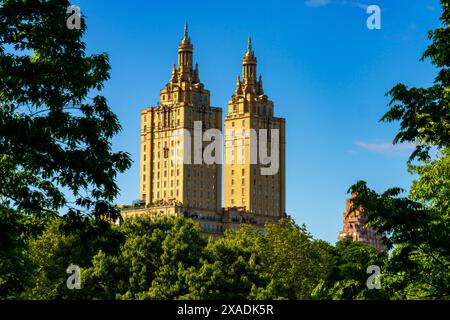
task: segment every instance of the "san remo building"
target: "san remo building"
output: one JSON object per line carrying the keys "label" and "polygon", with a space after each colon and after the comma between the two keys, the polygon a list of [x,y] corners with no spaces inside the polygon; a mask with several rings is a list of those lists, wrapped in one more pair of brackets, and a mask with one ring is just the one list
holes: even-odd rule
{"label": "san remo building", "polygon": [[[122,218],[144,215],[155,217],[180,214],[199,222],[202,233],[217,239],[226,229],[236,229],[242,222],[261,228],[268,223],[275,223],[285,215],[285,119],[274,117],[274,104],[264,92],[261,76],[257,77],[257,60],[253,51],[250,38],[242,62],[242,75],[237,78],[235,91],[230,98],[224,127],[222,123],[222,108],[210,106],[210,92],[201,81],[198,65],[193,63],[194,51],[186,24],[183,37],[178,47],[178,65],[173,65],[170,80],[161,91],[158,105],[141,110],[140,155],[140,175],[139,200],[131,206],[120,206]],[[222,207],[222,168],[224,168],[224,207]]]}

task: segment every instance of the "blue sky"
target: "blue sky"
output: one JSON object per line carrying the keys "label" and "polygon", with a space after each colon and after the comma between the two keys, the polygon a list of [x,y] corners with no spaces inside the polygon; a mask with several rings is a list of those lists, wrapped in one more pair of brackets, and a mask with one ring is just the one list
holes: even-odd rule
{"label": "blue sky", "polygon": [[[129,203],[138,198],[139,176],[139,115],[140,109],[157,104],[160,89],[170,80],[171,66],[177,59],[177,46],[182,36],[184,22],[188,20],[190,33],[194,47],[194,59],[198,62],[201,80],[211,92],[211,105],[223,107],[225,116],[228,100],[234,91],[236,76],[241,72],[241,59],[246,48],[247,36],[251,35],[254,49],[258,60],[258,70],[262,75],[266,93],[275,104],[275,114],[287,120],[287,211],[300,224],[305,224],[314,237],[334,243],[341,227],[347,189],[358,180],[365,180],[378,191],[394,186],[408,188],[413,178],[406,173],[406,161],[410,152],[408,146],[392,147],[391,142],[397,130],[397,124],[384,124],[377,122],[387,109],[388,98],[384,94],[399,81],[411,86],[428,86],[433,80],[436,71],[430,64],[419,60],[428,43],[427,31],[439,25],[440,6],[438,0],[357,1],[333,0],[318,0],[283,2],[257,1],[145,1],[73,0],[87,18],[88,28],[85,39],[90,53],[108,52],[112,66],[111,77],[102,93],[108,100],[111,108],[119,117],[123,130],[113,141],[114,149],[130,152],[134,161],[132,168],[117,178],[121,191],[117,203]],[[370,30],[365,26],[368,15],[364,8],[367,3],[381,6],[381,30]]]}

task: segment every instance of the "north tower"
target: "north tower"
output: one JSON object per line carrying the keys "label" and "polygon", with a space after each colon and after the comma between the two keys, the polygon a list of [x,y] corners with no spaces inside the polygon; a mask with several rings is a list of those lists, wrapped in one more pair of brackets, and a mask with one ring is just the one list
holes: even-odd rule
{"label": "north tower", "polygon": [[[238,75],[235,91],[228,103],[228,113],[225,119],[225,162],[224,166],[225,194],[225,208],[239,207],[250,213],[266,216],[279,217],[285,215],[285,119],[274,117],[274,104],[264,92],[261,74],[257,79],[257,60],[253,51],[250,37],[248,38],[248,46],[242,61],[242,79]],[[264,173],[266,165],[260,156],[260,150],[263,145],[267,146],[267,153],[272,155],[277,163],[270,164],[276,166],[276,170],[270,174]],[[271,148],[274,141],[276,148]],[[266,140],[261,140],[264,135]]]}

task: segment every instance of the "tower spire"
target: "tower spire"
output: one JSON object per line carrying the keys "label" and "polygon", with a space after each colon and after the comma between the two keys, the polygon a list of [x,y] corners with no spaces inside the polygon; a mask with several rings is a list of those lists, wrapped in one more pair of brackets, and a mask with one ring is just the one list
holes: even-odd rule
{"label": "tower spire", "polygon": [[[251,36],[248,37],[248,42],[247,51],[246,51],[243,59],[242,68],[242,74],[244,82],[247,86],[245,87],[248,87],[248,83],[251,87],[255,84],[256,80],[256,67],[257,61],[252,48]],[[250,90],[250,86],[248,89]]]}
{"label": "tower spire", "polygon": [[193,72],[192,68],[193,60],[193,47],[191,43],[188,31],[188,25],[186,21],[184,28],[184,35],[178,48],[178,56],[179,78],[180,81],[188,81],[193,76],[192,72]]}
{"label": "tower spire", "polygon": [[188,28],[188,24],[186,20],[184,28],[184,35],[183,40],[184,40],[188,41],[189,39]]}

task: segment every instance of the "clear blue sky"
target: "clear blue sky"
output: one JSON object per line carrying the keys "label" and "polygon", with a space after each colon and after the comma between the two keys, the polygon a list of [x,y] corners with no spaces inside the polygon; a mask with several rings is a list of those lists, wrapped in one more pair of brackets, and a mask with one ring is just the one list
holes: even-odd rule
{"label": "clear blue sky", "polygon": [[407,147],[390,147],[397,125],[378,123],[379,119],[387,109],[388,98],[383,95],[399,81],[412,86],[428,86],[433,80],[435,71],[428,61],[418,62],[428,43],[426,32],[439,25],[440,8],[438,0],[375,0],[364,3],[380,5],[382,12],[382,30],[368,30],[365,23],[368,15],[362,7],[363,2],[338,0],[280,1],[145,1],[73,0],[87,18],[88,28],[85,38],[90,53],[106,52],[110,55],[112,71],[103,93],[108,98],[111,108],[119,117],[124,130],[113,141],[114,149],[131,153],[134,163],[131,169],[119,177],[118,182],[122,191],[117,203],[129,203],[138,198],[139,170],[139,115],[142,108],[155,105],[158,100],[159,92],[170,78],[172,64],[177,61],[177,46],[182,36],[184,22],[188,20],[190,33],[194,46],[194,57],[199,65],[201,80],[211,92],[211,105],[223,107],[226,114],[227,102],[234,90],[236,76],[241,72],[241,59],[246,48],[247,36],[251,34],[258,63],[258,71],[262,74],[266,94],[275,102],[275,114],[287,120],[287,210],[299,224],[305,224],[314,237],[334,243],[341,227],[347,189],[359,179],[367,180],[369,185],[379,191],[394,186],[408,188],[413,178],[406,173],[406,162],[409,152]]}

